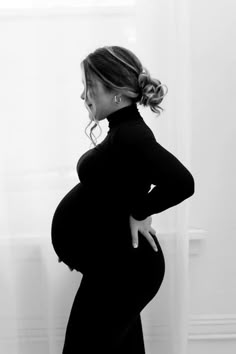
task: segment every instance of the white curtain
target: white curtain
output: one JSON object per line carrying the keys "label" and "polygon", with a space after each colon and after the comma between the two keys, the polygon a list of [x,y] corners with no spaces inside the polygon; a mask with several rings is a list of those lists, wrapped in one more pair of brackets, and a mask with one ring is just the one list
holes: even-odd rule
{"label": "white curtain", "polygon": [[[1,123],[0,132],[1,159],[0,164],[0,279],[1,283],[0,300],[0,352],[5,354],[54,354],[61,353],[66,325],[73,299],[81,279],[81,273],[72,272],[58,260],[51,246],[50,232],[51,220],[56,207],[65,194],[78,182],[75,166],[80,155],[88,149],[90,142],[84,133],[88,118],[80,96],[82,89],[80,69],[80,62],[86,54],[98,47],[106,44],[121,45],[129,48],[135,52],[150,72],[168,86],[169,92],[162,105],[165,111],[157,120],[149,110],[141,109],[144,118],[154,132],[158,141],[177,156],[190,169],[190,118],[189,111],[190,99],[189,14],[187,0],[111,1],[46,1],[0,1],[0,8],[0,95],[1,99],[0,110]],[[180,205],[153,217],[153,224],[157,231],[166,258],[166,274],[160,291],[142,313],[146,349],[148,354],[186,354],[188,325],[188,200]],[[103,133],[99,141],[106,136],[107,122],[102,121]]]}

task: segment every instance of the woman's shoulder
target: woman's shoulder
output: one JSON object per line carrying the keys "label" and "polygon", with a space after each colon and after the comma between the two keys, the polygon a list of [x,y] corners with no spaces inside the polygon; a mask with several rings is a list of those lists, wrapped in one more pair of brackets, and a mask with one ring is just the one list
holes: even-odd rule
{"label": "woman's shoulder", "polygon": [[156,142],[156,140],[153,132],[143,119],[136,121],[131,121],[123,122],[117,127],[114,138],[114,142],[124,145],[135,145],[139,144]]}

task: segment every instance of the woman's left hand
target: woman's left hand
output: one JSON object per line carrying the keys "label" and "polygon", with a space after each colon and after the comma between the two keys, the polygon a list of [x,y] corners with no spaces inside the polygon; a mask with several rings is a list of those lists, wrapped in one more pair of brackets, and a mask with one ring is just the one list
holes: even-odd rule
{"label": "woman's left hand", "polygon": [[142,233],[142,234],[148,241],[151,245],[155,251],[158,251],[156,244],[153,238],[152,234],[156,235],[156,231],[153,229],[151,225],[152,221],[152,217],[150,216],[143,220],[138,220],[134,219],[130,214],[129,219],[133,247],[138,247],[138,231]]}

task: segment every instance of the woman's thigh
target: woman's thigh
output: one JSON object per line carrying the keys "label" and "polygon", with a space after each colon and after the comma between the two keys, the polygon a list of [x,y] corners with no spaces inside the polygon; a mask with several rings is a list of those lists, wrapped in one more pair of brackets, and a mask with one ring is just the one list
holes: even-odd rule
{"label": "woman's thigh", "polygon": [[[85,275],[82,279],[80,287],[75,297],[72,307],[67,326],[63,354],[74,354],[78,352],[82,354],[89,354],[97,352],[101,352],[105,354],[119,353],[118,348],[123,350],[134,345],[134,338],[133,327],[137,327],[140,308],[129,290],[120,285],[120,280],[116,278],[117,284],[115,285],[114,279],[99,277],[99,279]],[[136,339],[142,344],[142,333],[139,328]]]}

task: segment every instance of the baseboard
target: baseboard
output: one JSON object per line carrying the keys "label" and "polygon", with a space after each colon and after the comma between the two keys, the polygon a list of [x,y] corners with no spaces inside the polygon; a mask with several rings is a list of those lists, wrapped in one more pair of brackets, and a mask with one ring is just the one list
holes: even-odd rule
{"label": "baseboard", "polygon": [[[66,325],[66,317],[62,316],[54,319],[53,323],[48,323],[46,319],[34,318],[25,318],[20,320],[20,326],[15,331],[4,335],[1,332],[0,341],[0,345],[1,349],[5,345],[12,345],[15,343],[19,343],[15,345],[24,345],[26,349],[25,349],[28,354],[28,348],[39,348],[49,346],[51,342],[55,346],[61,346],[64,340],[64,337]],[[191,316],[189,323],[189,331],[188,338],[190,345],[194,341],[200,343],[203,341],[236,341],[236,314],[221,314],[219,315],[207,315]],[[169,329],[165,325],[148,322],[144,323],[144,334],[145,342],[152,343],[160,343],[168,339],[168,333]],[[1,329],[4,323],[6,324],[5,319],[1,318],[0,321]],[[15,324],[15,319],[12,318],[12,324]],[[9,322],[8,325],[12,325]]]}

